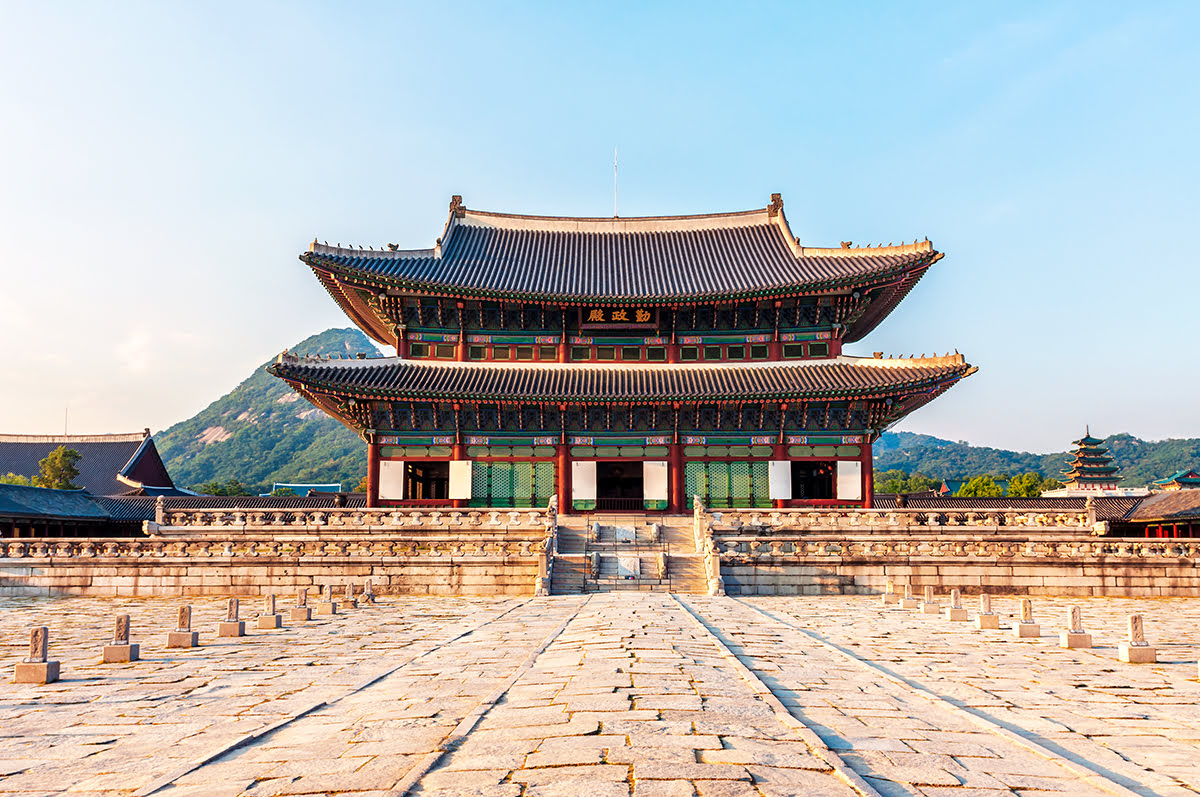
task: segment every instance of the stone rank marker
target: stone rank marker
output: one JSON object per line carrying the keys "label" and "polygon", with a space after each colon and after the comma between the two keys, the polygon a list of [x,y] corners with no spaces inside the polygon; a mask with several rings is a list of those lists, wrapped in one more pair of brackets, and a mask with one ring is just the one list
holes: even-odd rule
{"label": "stone rank marker", "polygon": [[168,648],[191,648],[198,646],[198,632],[191,630],[192,607],[188,605],[179,606],[178,613],[177,630],[168,633]]}
{"label": "stone rank marker", "polygon": [[1034,622],[1032,606],[1031,600],[1027,598],[1022,598],[1020,603],[1021,611],[1021,615],[1019,620],[1012,628],[1014,636],[1018,638],[1036,638],[1041,636],[1040,625]]}
{"label": "stone rank marker", "polygon": [[315,607],[317,615],[328,616],[338,614],[338,607],[337,603],[333,598],[332,585],[326,584],[322,590],[322,600],[317,603]]}
{"label": "stone rank marker", "polygon": [[347,582],[344,586],[343,600],[339,601],[339,606],[342,610],[349,609],[356,609],[358,604],[354,597],[354,589],[352,583]]}
{"label": "stone rank marker", "polygon": [[140,650],[139,645],[130,643],[131,622],[129,614],[122,614],[115,618],[113,641],[103,647],[102,658],[103,663],[127,663],[139,660],[140,656]]}
{"label": "stone rank marker", "polygon": [[1067,611],[1067,628],[1059,633],[1060,647],[1072,649],[1092,648],[1092,636],[1085,631],[1082,624],[1080,608],[1076,605],[1070,605]]}
{"label": "stone rank marker", "polygon": [[999,615],[992,611],[991,600],[991,596],[986,593],[981,593],[979,597],[980,605],[979,613],[976,618],[976,625],[978,630],[1000,630]]}
{"label": "stone rank marker", "polygon": [[362,597],[363,603],[374,603],[375,599],[372,583],[370,579],[366,579],[364,583]]}
{"label": "stone rank marker", "polygon": [[307,605],[307,588],[302,588],[298,590],[296,604],[290,611],[289,618],[291,622],[305,622],[311,620],[312,616],[311,608]]}
{"label": "stone rank marker", "polygon": [[888,580],[886,584],[886,590],[881,596],[881,605],[886,606],[898,603],[898,597],[895,592],[895,586],[893,580]]}
{"label": "stone rank marker", "polygon": [[218,624],[218,637],[240,637],[245,635],[245,623],[239,619],[239,599],[231,597],[228,601],[227,615],[226,619]]}
{"label": "stone rank marker", "polygon": [[968,615],[967,611],[961,604],[961,594],[959,589],[951,589],[951,605],[945,609],[945,616],[948,621],[962,622],[968,620]]}
{"label": "stone rank marker", "polygon": [[936,615],[941,614],[941,607],[934,599],[934,589],[931,585],[924,588],[924,600],[920,607],[921,613],[929,615]]}
{"label": "stone rank marker", "polygon": [[278,629],[282,627],[282,615],[276,612],[276,596],[273,594],[264,595],[263,609],[263,613],[258,616],[256,622],[256,627],[260,630]]}
{"label": "stone rank marker", "polygon": [[906,583],[904,587],[904,597],[900,602],[901,609],[911,610],[919,608],[920,602],[914,597],[911,583]]}
{"label": "stone rank marker", "polygon": [[14,683],[41,684],[48,684],[58,680],[60,673],[60,662],[55,660],[48,660],[48,626],[38,626],[30,629],[30,642],[29,655],[26,660],[15,664]]}
{"label": "stone rank marker", "polygon": [[1156,649],[1145,640],[1142,614],[1133,614],[1128,617],[1128,640],[1119,644],[1118,651],[1119,658],[1122,662],[1131,663],[1156,663]]}

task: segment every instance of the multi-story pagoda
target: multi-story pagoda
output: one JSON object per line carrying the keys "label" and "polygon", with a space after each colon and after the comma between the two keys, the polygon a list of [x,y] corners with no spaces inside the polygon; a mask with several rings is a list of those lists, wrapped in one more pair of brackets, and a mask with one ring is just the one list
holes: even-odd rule
{"label": "multi-story pagoda", "polygon": [[443,234],[431,250],[355,249],[313,243],[301,258],[363,332],[397,351],[394,358],[319,360],[283,355],[268,370],[360,434],[368,445],[370,505],[531,506],[557,495],[560,511],[618,510],[686,511],[696,494],[710,507],[871,506],[872,494],[871,444],[883,430],[976,370],[959,355],[899,359],[843,356],[843,343],[858,341],[879,324],[941,255],[928,240],[898,246],[806,248],[791,234],[778,193],[766,209],[709,215],[631,218],[573,218],[526,216],[469,210],[455,195]]}
{"label": "multi-story pagoda", "polygon": [[1113,464],[1113,458],[1103,446],[1104,440],[1090,437],[1090,429],[1086,429],[1084,437],[1072,442],[1076,446],[1069,464],[1069,470],[1062,471],[1064,478],[1064,489],[1068,491],[1110,491],[1117,490],[1119,468]]}

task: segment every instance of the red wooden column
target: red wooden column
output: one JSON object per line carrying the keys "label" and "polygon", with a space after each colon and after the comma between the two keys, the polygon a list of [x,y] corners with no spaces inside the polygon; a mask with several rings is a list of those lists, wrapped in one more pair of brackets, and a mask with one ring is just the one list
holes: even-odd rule
{"label": "red wooden column", "polygon": [[408,359],[409,353],[408,344],[406,334],[406,329],[402,324],[395,328],[397,357]]}
{"label": "red wooden column", "polygon": [[[787,445],[783,443],[777,443],[773,445],[773,453],[772,455],[774,460],[787,460]],[[773,504],[774,508],[779,509],[785,508],[787,503],[786,499],[773,499]],[[782,412],[786,413],[786,406]]]}
{"label": "red wooden column", "polygon": [[374,442],[368,442],[367,507],[375,507],[379,506],[379,448],[378,444]]}
{"label": "red wooden column", "polygon": [[873,474],[873,466],[872,445],[868,443],[862,446],[862,453],[860,459],[862,466],[862,472],[864,480],[864,508],[873,508],[874,489]]}
{"label": "red wooden column", "polygon": [[[451,459],[455,461],[466,459],[465,452],[465,448],[462,444],[459,437],[456,437],[456,441],[453,445]],[[466,506],[467,502],[463,499],[453,499],[453,507],[460,508]]]}
{"label": "red wooden column", "polygon": [[670,445],[669,460],[669,492],[668,513],[673,514],[685,514],[686,498],[684,494],[684,470],[681,444],[677,440]]}
{"label": "red wooden column", "polygon": [[571,514],[573,509],[571,502],[571,490],[570,467],[567,442],[564,437],[560,442],[557,450],[556,471],[556,480],[558,503],[558,511],[563,514]]}
{"label": "red wooden column", "polygon": [[[558,346],[558,362],[565,363],[568,361],[567,327],[566,320],[567,307],[560,307],[561,318],[560,339]],[[560,512],[562,509],[561,500],[560,502]]]}

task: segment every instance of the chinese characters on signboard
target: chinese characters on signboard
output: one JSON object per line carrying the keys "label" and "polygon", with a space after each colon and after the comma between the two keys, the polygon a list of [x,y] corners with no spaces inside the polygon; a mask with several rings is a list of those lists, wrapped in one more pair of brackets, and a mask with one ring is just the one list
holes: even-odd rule
{"label": "chinese characters on signboard", "polygon": [[581,326],[653,326],[655,322],[655,310],[642,307],[592,307],[580,309],[581,316],[580,320]]}

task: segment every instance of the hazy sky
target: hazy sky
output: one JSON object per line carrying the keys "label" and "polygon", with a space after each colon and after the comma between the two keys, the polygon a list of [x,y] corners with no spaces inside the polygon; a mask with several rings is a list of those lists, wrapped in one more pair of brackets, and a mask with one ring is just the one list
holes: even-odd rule
{"label": "hazy sky", "polygon": [[809,246],[898,242],[928,236],[945,255],[887,321],[849,353],[963,352],[981,370],[899,427],[975,443],[1039,451],[1064,449],[1088,422],[1099,436],[1124,431],[1148,438],[1199,436],[1197,345],[1200,70],[1200,3],[1180,3],[736,4],[215,3],[48,3],[8,1],[0,30],[0,331],[7,352],[0,374],[0,432],[61,433],[66,405],[72,433],[161,429],[198,411],[278,351],[325,327],[351,325],[296,256],[313,237],[344,243],[426,247],[440,234],[451,193],[475,208],[534,214],[611,214],[613,146],[619,146],[621,216],[696,213],[759,208],[781,191],[792,230]]}

